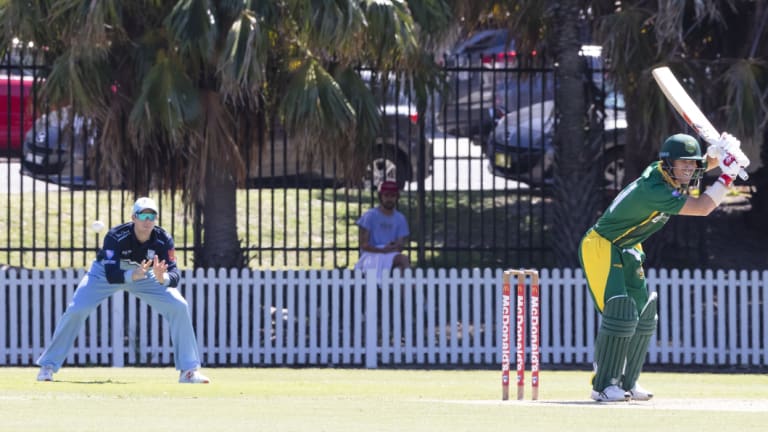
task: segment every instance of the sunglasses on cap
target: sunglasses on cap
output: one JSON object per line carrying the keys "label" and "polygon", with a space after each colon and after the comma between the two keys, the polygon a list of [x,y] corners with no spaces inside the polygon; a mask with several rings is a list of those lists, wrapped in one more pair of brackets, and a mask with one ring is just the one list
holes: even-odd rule
{"label": "sunglasses on cap", "polygon": [[155,221],[157,217],[157,213],[137,213],[136,216],[138,220],[143,221]]}

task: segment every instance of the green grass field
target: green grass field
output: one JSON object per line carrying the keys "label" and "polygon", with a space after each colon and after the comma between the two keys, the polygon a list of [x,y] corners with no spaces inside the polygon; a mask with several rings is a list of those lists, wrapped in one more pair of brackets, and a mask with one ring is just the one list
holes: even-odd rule
{"label": "green grass field", "polygon": [[5,432],[26,431],[281,431],[604,431],[763,431],[768,420],[768,379],[767,375],[644,373],[643,385],[656,391],[656,398],[649,402],[599,404],[589,400],[589,371],[543,371],[540,401],[500,401],[500,371],[439,371],[409,370],[208,368],[204,371],[214,381],[208,385],[182,385],[176,383],[177,373],[170,368],[62,368],[53,383],[35,382],[37,368],[0,368],[0,430]]}

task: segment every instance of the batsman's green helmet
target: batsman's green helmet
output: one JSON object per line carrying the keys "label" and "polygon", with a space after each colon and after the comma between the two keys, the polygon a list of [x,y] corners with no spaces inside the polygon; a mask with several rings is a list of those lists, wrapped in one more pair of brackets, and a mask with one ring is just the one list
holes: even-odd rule
{"label": "batsman's green helmet", "polygon": [[691,160],[702,161],[704,160],[698,140],[693,136],[685,134],[675,134],[666,139],[661,148],[659,155],[659,159],[671,161],[672,160]]}
{"label": "batsman's green helmet", "polygon": [[[685,134],[675,134],[665,140],[659,152],[659,159],[661,160],[662,168],[671,178],[677,181],[682,192],[687,193],[691,187],[698,188],[705,169],[705,158],[702,154],[698,140],[693,136]],[[673,170],[674,160],[691,160],[696,161],[696,168],[690,178],[687,182],[676,177]]]}

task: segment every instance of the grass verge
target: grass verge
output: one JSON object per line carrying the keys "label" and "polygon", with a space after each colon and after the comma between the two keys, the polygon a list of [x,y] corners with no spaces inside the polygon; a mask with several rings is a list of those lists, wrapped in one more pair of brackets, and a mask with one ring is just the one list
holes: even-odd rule
{"label": "grass verge", "polygon": [[[412,233],[409,253],[415,263],[420,244],[424,249],[423,260],[417,265],[432,267],[494,267],[511,265],[522,260],[531,263],[546,260],[546,221],[549,216],[541,199],[509,191],[435,191],[426,193],[424,205],[421,209],[416,194],[403,193],[399,207],[409,221]],[[361,214],[376,203],[371,192],[352,189],[329,189],[252,189],[237,191],[237,233],[253,267],[266,268],[351,268],[358,259],[358,232],[355,223]],[[102,220],[108,228],[129,220],[133,196],[125,191],[63,190],[18,194],[0,194],[0,203],[7,204],[7,211],[0,220],[0,264],[33,268],[88,267],[102,241],[102,234],[90,230],[93,220]],[[186,213],[178,194],[152,193],[159,201],[161,212],[159,224],[174,236],[180,268],[193,267],[194,234],[192,220]]]}

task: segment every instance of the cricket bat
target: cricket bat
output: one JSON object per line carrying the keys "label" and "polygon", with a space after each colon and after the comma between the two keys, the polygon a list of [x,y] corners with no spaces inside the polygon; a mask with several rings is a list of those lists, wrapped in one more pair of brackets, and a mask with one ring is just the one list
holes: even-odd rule
{"label": "cricket bat", "polygon": [[[659,67],[652,70],[652,74],[657,83],[667,99],[688,125],[703,139],[709,143],[713,143],[721,135],[719,133],[688,94],[668,67]],[[742,167],[738,175],[741,179],[746,181],[749,177],[746,171]]]}

